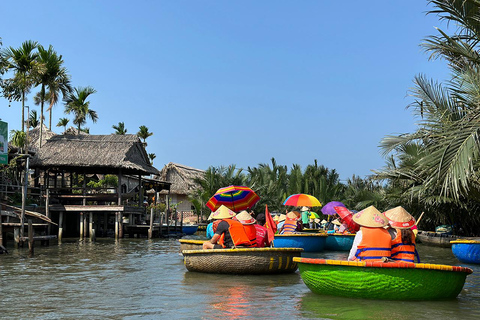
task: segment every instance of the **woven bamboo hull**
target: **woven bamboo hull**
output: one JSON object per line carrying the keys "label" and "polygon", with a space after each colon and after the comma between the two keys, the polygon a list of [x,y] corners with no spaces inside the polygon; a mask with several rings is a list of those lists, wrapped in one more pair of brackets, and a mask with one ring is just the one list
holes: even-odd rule
{"label": "woven bamboo hull", "polygon": [[180,245],[180,252],[184,251],[185,250],[202,250],[202,246],[205,241],[208,241],[206,240],[199,240],[183,239],[179,239]]}
{"label": "woven bamboo hull", "polygon": [[293,257],[300,257],[303,250],[299,248],[249,248],[247,249],[224,249],[202,250],[188,250],[182,251],[185,267],[190,271],[210,273],[237,274],[269,274],[290,273],[295,272],[297,268],[297,264],[293,262]]}
{"label": "woven bamboo hull", "polygon": [[440,233],[425,231],[419,231],[416,237],[417,241],[423,244],[428,245],[441,247],[450,248],[451,246],[450,241],[454,241],[455,240],[460,239],[460,237],[453,235],[449,235]]}
{"label": "woven bamboo hull", "polygon": [[352,247],[355,236],[354,234],[329,234],[326,240],[325,249],[325,250],[342,251],[349,251]]}
{"label": "woven bamboo hull", "polygon": [[294,260],[299,264],[299,268],[302,279],[309,289],[319,294],[360,298],[390,300],[430,300],[453,299],[459,294],[463,287],[467,275],[474,272],[468,268],[429,264],[418,264],[398,262],[394,263],[372,262],[354,262],[334,260],[295,258]]}
{"label": "woven bamboo hull", "polygon": [[182,226],[182,233],[186,234],[187,235],[193,235],[198,230],[198,226],[197,225],[185,226],[186,225]]}
{"label": "woven bamboo hull", "polygon": [[306,252],[319,252],[324,250],[327,237],[327,234],[314,234],[296,233],[298,234],[276,235],[273,242],[273,246],[276,248],[302,248]]}
{"label": "woven bamboo hull", "polygon": [[470,241],[452,241],[452,251],[456,258],[462,262],[467,263],[476,264],[480,264],[480,241]]}

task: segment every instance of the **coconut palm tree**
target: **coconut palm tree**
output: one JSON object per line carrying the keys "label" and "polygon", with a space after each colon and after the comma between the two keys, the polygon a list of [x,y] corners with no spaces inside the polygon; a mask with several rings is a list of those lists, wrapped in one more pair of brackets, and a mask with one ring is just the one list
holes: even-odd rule
{"label": "coconut palm tree", "polygon": [[14,70],[14,76],[8,89],[7,95],[11,96],[15,90],[21,91],[22,109],[22,118],[21,131],[25,131],[25,95],[30,91],[31,87],[35,84],[35,80],[39,75],[43,73],[44,69],[43,65],[37,61],[38,53],[35,51],[38,46],[38,42],[29,40],[22,43],[22,45],[17,49],[10,47],[5,49],[2,54],[7,64],[7,68]]}
{"label": "coconut palm tree", "polygon": [[116,130],[115,134],[118,135],[125,135],[127,133],[127,129],[125,127],[124,122],[119,122],[118,125],[113,125],[112,128]]}
{"label": "coconut palm tree", "polygon": [[64,127],[64,134],[65,134],[67,129],[66,128],[69,122],[69,119],[67,118],[60,118],[59,121],[56,126],[59,127]]}
{"label": "coconut palm tree", "polygon": [[30,111],[28,122],[28,127],[30,128],[34,128],[38,126],[39,122],[38,115],[36,110],[31,110],[33,111]]}
{"label": "coconut palm tree", "polygon": [[67,93],[64,98],[65,106],[65,113],[67,114],[74,113],[74,118],[73,123],[78,126],[78,132],[82,131],[81,130],[81,125],[85,124],[87,117],[91,119],[95,124],[98,118],[97,112],[89,108],[90,104],[87,100],[90,95],[96,93],[95,88],[89,87],[80,87],[74,88],[72,92]]}
{"label": "coconut palm tree", "polygon": [[149,153],[148,156],[150,160],[150,164],[153,165],[153,161],[156,157],[156,154],[154,153]]}
{"label": "coconut palm tree", "polygon": [[146,140],[149,137],[153,135],[153,133],[149,131],[148,127],[144,126],[146,125],[141,125],[137,134],[138,137],[142,139],[145,146],[147,145]]}
{"label": "coconut palm tree", "polygon": [[40,45],[38,47],[38,57],[37,59],[45,68],[44,72],[38,76],[37,82],[41,87],[39,94],[40,105],[41,107],[40,112],[41,116],[40,125],[40,142],[42,141],[43,121],[44,102],[48,100],[50,105],[48,109],[50,114],[49,121],[49,128],[51,131],[52,111],[52,107],[58,102],[61,93],[64,98],[66,94],[72,91],[70,83],[70,77],[67,70],[63,65],[63,60],[61,55],[58,55],[51,45],[46,49]]}

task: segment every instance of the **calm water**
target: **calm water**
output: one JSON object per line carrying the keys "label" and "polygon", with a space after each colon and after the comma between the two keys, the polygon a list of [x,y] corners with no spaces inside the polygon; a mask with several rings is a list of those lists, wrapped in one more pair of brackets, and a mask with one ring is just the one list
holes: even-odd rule
{"label": "calm water", "polygon": [[[188,272],[179,253],[179,242],[173,239],[167,240],[123,239],[117,242],[109,239],[93,243],[74,241],[48,247],[36,247],[35,258],[28,258],[26,249],[18,250],[10,249],[10,254],[0,256],[1,301],[0,318],[11,319],[211,319],[219,318],[234,319],[242,318],[299,319],[480,319],[480,266],[470,265],[474,273],[468,277],[463,291],[455,300],[431,302],[400,302],[353,299],[314,295],[303,283],[298,273],[278,276],[237,276],[215,275]],[[419,251],[424,262],[460,265],[449,249],[420,246]],[[348,253],[336,252],[324,252],[315,256],[336,259],[345,259]]]}

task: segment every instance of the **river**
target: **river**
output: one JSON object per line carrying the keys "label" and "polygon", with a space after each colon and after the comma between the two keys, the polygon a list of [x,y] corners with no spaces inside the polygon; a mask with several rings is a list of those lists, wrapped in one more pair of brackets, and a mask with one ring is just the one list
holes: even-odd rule
{"label": "river", "polygon": [[[418,245],[422,262],[469,266],[475,272],[468,276],[464,289],[456,299],[445,301],[431,301],[397,302],[342,298],[314,294],[304,285],[298,272],[286,275],[266,276],[236,276],[193,273],[185,270],[177,239],[123,239],[119,241],[104,239],[96,242],[79,242],[74,240],[45,247],[36,246],[34,258],[28,258],[27,250],[9,248],[10,254],[0,256],[1,302],[0,318],[5,319],[237,319],[270,319],[480,319],[480,266],[460,264],[448,249]],[[336,259],[346,259],[347,252],[324,252],[308,256]]]}

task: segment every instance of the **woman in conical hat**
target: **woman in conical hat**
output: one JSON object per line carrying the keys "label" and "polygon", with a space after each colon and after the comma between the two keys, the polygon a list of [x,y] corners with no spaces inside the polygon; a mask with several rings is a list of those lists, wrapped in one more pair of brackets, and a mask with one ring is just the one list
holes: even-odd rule
{"label": "woman in conical hat", "polygon": [[377,210],[374,206],[371,206],[353,215],[353,221],[360,225],[360,230],[356,235],[349,255],[348,260],[373,261],[380,261],[384,258],[390,258],[391,254],[391,237],[388,231],[384,227],[388,225],[388,220],[383,213]]}
{"label": "woman in conical hat", "polygon": [[392,240],[391,259],[396,260],[414,263],[415,255],[417,258],[417,262],[420,262],[419,256],[415,244],[415,235],[411,229],[415,224],[415,218],[407,212],[403,207],[399,206],[385,212],[385,216],[389,219],[389,224],[395,230],[393,239]]}

